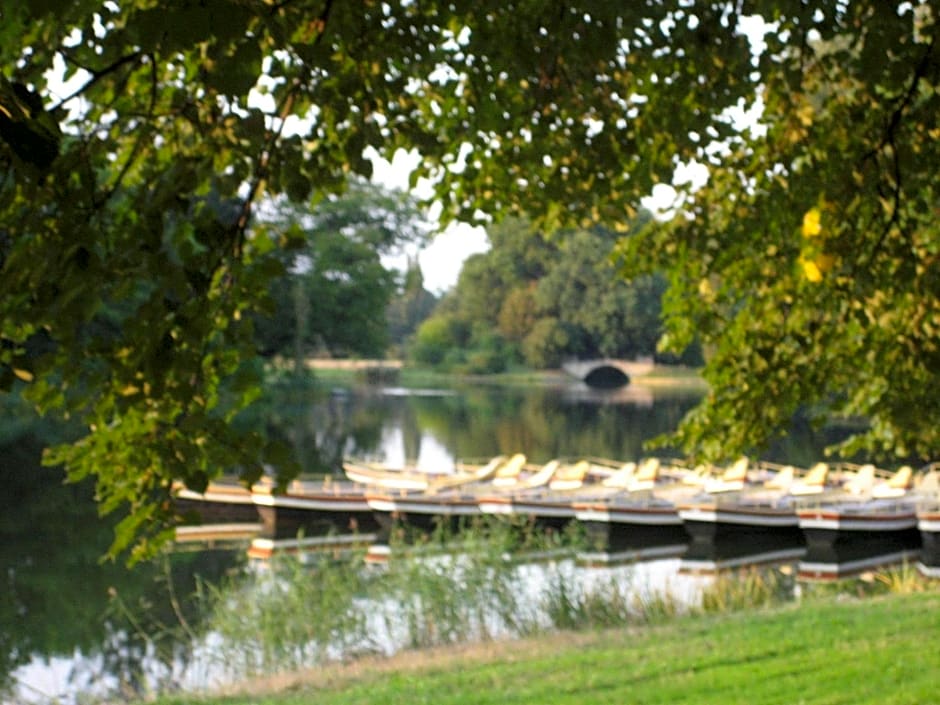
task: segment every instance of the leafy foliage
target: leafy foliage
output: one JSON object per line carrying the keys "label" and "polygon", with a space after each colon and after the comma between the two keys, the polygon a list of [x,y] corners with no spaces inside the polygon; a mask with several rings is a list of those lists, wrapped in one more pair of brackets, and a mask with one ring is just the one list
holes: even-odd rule
{"label": "leafy foliage", "polygon": [[423,275],[416,259],[409,259],[408,265],[403,284],[400,289],[390,302],[386,312],[390,341],[397,351],[416,330],[419,325],[430,316],[438,302],[438,297],[425,289]]}
{"label": "leafy foliage", "polygon": [[771,2],[754,6],[777,24],[765,35],[767,46],[750,68],[760,86],[764,109],[757,125],[727,141],[720,155],[702,145],[694,157],[709,164],[710,181],[686,203],[682,217],[623,243],[621,254],[628,273],[666,267],[671,271],[666,346],[678,350],[697,334],[712,351],[706,372],[713,392],[687,420],[678,435],[689,445],[714,456],[760,446],[799,409],[810,406],[820,418],[828,412],[869,419],[868,429],[842,445],[842,451],[932,457],[940,447],[940,406],[934,393],[940,364],[937,203],[934,176],[925,166],[937,158],[939,64],[935,49],[939,8],[934,2],[902,5],[856,2],[793,13]]}
{"label": "leafy foliage", "polygon": [[417,208],[402,194],[388,192],[367,183],[353,182],[344,194],[322,200],[312,212],[287,203],[272,203],[273,214],[264,216],[260,228],[273,240],[295,240],[294,246],[279,252],[276,256],[283,266],[283,274],[272,281],[268,289],[271,299],[271,312],[255,318],[255,340],[263,354],[295,355],[299,361],[314,351],[340,356],[350,355],[381,357],[389,341],[384,314],[398,286],[398,277],[382,260],[382,256],[394,254],[408,245],[419,245],[428,237]]}
{"label": "leafy foliage", "polygon": [[[620,249],[626,273],[668,271],[666,348],[679,350],[698,335],[712,352],[707,371],[714,392],[679,432],[687,446],[717,457],[760,445],[803,404],[871,418],[870,430],[849,447],[928,456],[940,445],[940,402],[934,393],[940,361],[936,165],[940,13],[937,0],[908,3],[768,0],[631,3],[585,0],[560,6],[545,0],[359,3],[241,0],[100,3],[89,0],[0,3],[0,381],[5,389],[24,381],[36,406],[82,417],[89,434],[48,458],[66,464],[74,478],[95,474],[103,510],[130,505],[114,548],[159,530],[174,479],[198,489],[220,471],[237,471],[249,482],[280,454],[258,434],[234,434],[227,423],[258,387],[244,360],[254,354],[250,313],[278,267],[268,251],[280,243],[251,234],[257,202],[281,193],[298,202],[343,191],[350,174],[371,175],[368,147],[388,156],[399,147],[416,148],[424,158],[413,179],[431,175],[444,219],[530,213],[540,231],[599,223],[624,230],[654,185],[671,182],[678,166],[696,161],[710,170],[706,186],[687,195],[677,219],[626,239]],[[755,51],[742,23],[753,14],[769,22]],[[732,116],[754,107],[760,124],[743,128]],[[293,469],[278,465],[282,481]]]}

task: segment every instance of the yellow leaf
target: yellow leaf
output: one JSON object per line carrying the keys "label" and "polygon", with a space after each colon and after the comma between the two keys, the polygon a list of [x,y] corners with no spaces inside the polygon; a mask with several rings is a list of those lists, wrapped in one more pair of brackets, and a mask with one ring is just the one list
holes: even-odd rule
{"label": "yellow leaf", "polygon": [[801,257],[799,261],[807,280],[811,282],[817,283],[822,281],[822,273],[814,260],[805,259]]}
{"label": "yellow leaf", "polygon": [[33,374],[27,370],[17,368],[13,368],[13,372],[16,377],[23,381],[28,382],[32,382],[34,378]]}
{"label": "yellow leaf", "polygon": [[130,396],[135,394],[140,391],[138,387],[132,384],[130,384],[121,389],[120,394],[123,396]]}
{"label": "yellow leaf", "polygon": [[813,108],[809,105],[804,105],[803,107],[796,111],[796,115],[802,124],[808,127],[813,124]]}
{"label": "yellow leaf", "polygon": [[710,301],[714,299],[714,291],[708,278],[702,278],[698,285],[698,290],[701,297],[706,301]]}
{"label": "yellow leaf", "polygon": [[802,226],[802,232],[803,236],[808,238],[820,235],[822,230],[820,222],[821,215],[819,209],[814,207],[804,214]]}

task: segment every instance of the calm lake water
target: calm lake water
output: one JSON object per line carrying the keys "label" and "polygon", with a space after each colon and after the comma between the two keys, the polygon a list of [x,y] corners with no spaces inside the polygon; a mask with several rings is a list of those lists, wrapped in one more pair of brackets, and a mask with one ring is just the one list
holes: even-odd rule
{"label": "calm lake water", "polygon": [[[180,619],[196,629],[202,616],[188,608],[186,599],[201,582],[215,583],[245,564],[245,550],[180,550],[162,561],[129,569],[120,564],[99,561],[110,542],[112,520],[97,517],[91,485],[65,485],[59,472],[37,467],[41,444],[26,429],[0,447],[0,468],[4,477],[0,571],[0,688],[3,702],[66,702],[81,694],[118,691],[130,696],[191,677],[181,673],[154,672],[150,665],[156,655],[171,664],[177,651],[182,664],[189,653],[178,641]],[[477,385],[445,389],[406,389],[394,387],[338,388],[315,399],[276,400],[259,417],[270,433],[288,440],[307,471],[344,453],[399,464],[409,459],[430,470],[445,470],[459,460],[522,452],[538,463],[554,457],[596,456],[626,460],[643,456],[643,442],[673,428],[699,397],[695,392],[657,391],[637,386],[610,392],[591,391],[580,384],[509,388]],[[799,427],[767,456],[808,466],[831,439]],[[667,580],[677,572],[678,560],[669,559],[647,566],[648,580]]]}

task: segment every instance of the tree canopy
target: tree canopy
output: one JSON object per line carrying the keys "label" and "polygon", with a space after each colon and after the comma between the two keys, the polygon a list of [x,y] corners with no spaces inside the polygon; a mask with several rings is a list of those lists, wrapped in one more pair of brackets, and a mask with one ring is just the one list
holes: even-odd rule
{"label": "tree canopy", "polygon": [[[940,439],[940,400],[935,393],[940,367],[940,284],[934,166],[940,141],[937,41],[940,3],[869,0],[669,0],[646,2],[511,0],[337,3],[332,0],[2,1],[0,17],[0,379],[6,389],[21,384],[38,407],[81,416],[89,433],[48,458],[66,463],[73,475],[97,474],[102,508],[132,507],[115,544],[120,549],[170,511],[166,498],[173,479],[200,489],[212,475],[237,468],[248,482],[279,457],[275,445],[229,430],[227,421],[251,396],[256,382],[242,362],[253,353],[250,317],[258,293],[278,269],[269,252],[279,245],[254,218],[258,202],[281,193],[301,202],[342,191],[351,173],[370,176],[369,148],[387,156],[400,147],[418,149],[423,163],[412,177],[431,176],[444,219],[531,214],[537,227],[627,225],[654,185],[671,183],[678,167],[697,162],[709,170],[702,189],[686,185],[676,218],[625,239],[620,250],[625,275],[660,269],[668,273],[665,347],[680,349],[698,335],[712,352],[706,370],[713,391],[679,431],[686,448],[717,458],[762,445],[801,406],[867,417],[871,424],[852,447],[878,452],[934,456]],[[750,126],[735,118],[743,111],[757,116]]]}

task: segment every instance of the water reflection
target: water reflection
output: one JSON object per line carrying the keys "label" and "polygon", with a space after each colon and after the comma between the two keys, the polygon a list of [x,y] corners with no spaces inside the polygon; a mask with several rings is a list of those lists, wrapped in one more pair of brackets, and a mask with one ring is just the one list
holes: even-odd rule
{"label": "water reflection", "polygon": [[[65,484],[60,471],[40,466],[41,440],[28,434],[0,448],[0,470],[4,479],[4,491],[0,496],[0,572],[4,583],[0,593],[0,696],[13,702],[66,700],[96,683],[107,683],[124,692],[138,691],[148,680],[156,649],[172,660],[181,657],[186,645],[165,637],[167,631],[159,626],[178,623],[180,617],[196,620],[184,599],[174,607],[166,598],[170,586],[181,598],[193,593],[197,580],[215,581],[231,567],[244,561],[240,553],[208,551],[176,555],[164,562],[142,565],[130,572],[123,564],[100,560],[112,541],[114,520],[103,520],[98,516],[91,483]],[[129,619],[132,610],[147,615],[148,621],[135,627]]]}
{"label": "water reflection", "polygon": [[[427,469],[438,469],[437,464],[452,465],[455,460],[524,452],[536,463],[553,457],[587,455],[615,458],[633,458],[643,454],[643,442],[672,428],[699,398],[696,393],[676,394],[654,399],[652,392],[631,388],[601,392],[574,384],[565,386],[518,389],[478,386],[433,395],[424,390],[407,394],[398,389],[351,394],[321,407],[312,416],[280,429],[288,437],[315,436],[318,444],[324,443],[324,428],[343,427],[345,439],[325,442],[329,446],[343,445],[346,454],[396,464],[416,460]],[[345,424],[332,423],[321,415],[341,415]]]}

